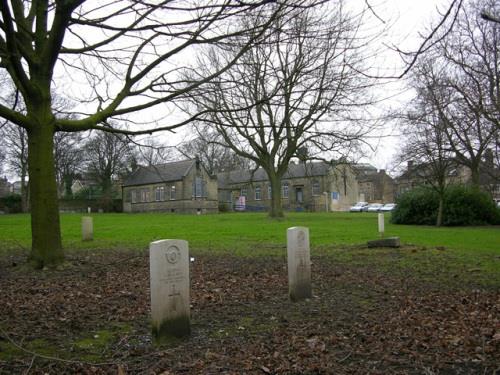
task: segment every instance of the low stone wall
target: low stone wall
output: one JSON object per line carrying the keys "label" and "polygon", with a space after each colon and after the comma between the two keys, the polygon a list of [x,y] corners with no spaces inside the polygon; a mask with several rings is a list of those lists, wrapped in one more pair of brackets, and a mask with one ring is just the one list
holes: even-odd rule
{"label": "low stone wall", "polygon": [[171,201],[127,203],[124,205],[124,212],[163,212],[180,213],[195,214],[199,212],[202,214],[211,213],[217,213],[219,212],[217,200],[171,200]]}
{"label": "low stone wall", "polygon": [[87,199],[59,199],[59,208],[60,212],[87,212],[89,206],[92,212],[122,212],[123,210],[122,200],[120,199],[107,200],[99,199],[95,199],[91,200]]}

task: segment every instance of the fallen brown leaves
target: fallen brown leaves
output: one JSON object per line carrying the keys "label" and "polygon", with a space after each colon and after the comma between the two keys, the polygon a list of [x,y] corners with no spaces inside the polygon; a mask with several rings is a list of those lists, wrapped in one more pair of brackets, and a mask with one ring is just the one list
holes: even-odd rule
{"label": "fallen brown leaves", "polygon": [[[199,256],[191,265],[192,337],[160,349],[151,345],[149,333],[149,272],[147,254],[133,255],[129,253],[105,252],[99,254],[73,255],[68,268],[57,272],[29,272],[13,266],[9,258],[0,260],[0,329],[0,373],[18,373],[145,374],[231,374],[244,373],[267,374],[282,373],[391,374],[493,374],[500,371],[500,292],[496,290],[453,288],[413,279],[411,275],[399,276],[368,267],[339,265],[326,256],[313,259],[313,300],[292,304],[287,297],[286,263],[284,258],[239,258],[228,256]],[[110,338],[93,352],[78,340],[107,334]],[[31,348],[38,339],[53,350],[48,354],[41,348],[7,353],[11,341],[25,348]],[[52,357],[65,358],[61,362]]]}

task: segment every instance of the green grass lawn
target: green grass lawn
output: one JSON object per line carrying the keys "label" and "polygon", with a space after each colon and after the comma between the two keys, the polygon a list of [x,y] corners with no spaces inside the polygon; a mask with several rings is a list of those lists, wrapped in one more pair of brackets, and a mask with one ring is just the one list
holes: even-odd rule
{"label": "green grass lawn", "polygon": [[[386,236],[399,236],[406,247],[399,249],[372,250],[366,248],[366,241],[378,238],[377,215],[369,213],[288,213],[284,220],[271,220],[263,213],[233,213],[210,215],[151,214],[94,214],[94,241],[81,242],[81,214],[61,214],[63,243],[67,252],[86,250],[146,250],[151,241],[162,239],[184,239],[188,241],[191,253],[230,254],[241,256],[285,256],[286,229],[293,226],[304,226],[309,228],[312,255],[332,256],[339,262],[362,266],[372,265],[392,272],[415,273],[432,280],[437,274],[447,279],[466,274],[480,283],[500,287],[500,227],[444,227],[393,225],[389,223],[389,215],[386,214]],[[30,249],[30,224],[28,215],[2,215],[0,219],[0,253]]]}
{"label": "green grass lawn", "polygon": [[[61,219],[63,242],[67,249],[95,248],[118,248],[145,249],[151,241],[168,238],[186,239],[194,250],[229,251],[243,254],[247,252],[266,253],[277,247],[285,246],[286,229],[293,226],[305,226],[309,228],[312,249],[328,245],[357,245],[378,237],[377,214],[361,213],[288,213],[283,220],[270,220],[264,213],[236,213],[209,215],[155,214],[93,214],[94,224],[94,242],[81,242],[81,214],[62,214]],[[500,253],[500,227],[442,227],[395,225],[390,224],[386,214],[386,236],[400,236],[402,243],[431,247],[443,246],[450,249]],[[29,215],[1,215],[0,220],[0,248],[30,247],[30,228]]]}

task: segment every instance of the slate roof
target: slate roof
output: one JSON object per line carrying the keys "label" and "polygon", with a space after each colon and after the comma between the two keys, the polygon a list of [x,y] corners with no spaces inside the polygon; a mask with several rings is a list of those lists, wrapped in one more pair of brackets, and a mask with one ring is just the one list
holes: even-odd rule
{"label": "slate roof", "polygon": [[140,167],[134,172],[127,177],[123,183],[123,186],[130,186],[143,185],[166,182],[182,180],[183,177],[186,176],[193,165],[196,161],[190,158],[189,160],[179,161],[146,167]]}
{"label": "slate roof", "polygon": [[[247,170],[240,170],[228,172],[222,172],[217,174],[219,188],[228,188],[230,185],[242,183],[268,181],[267,173],[262,168],[258,168],[252,175],[252,172]],[[287,179],[317,176],[325,176],[328,172],[329,164],[322,162],[314,162],[304,165],[303,163],[297,164],[290,164],[287,171],[283,177],[283,179]]]}

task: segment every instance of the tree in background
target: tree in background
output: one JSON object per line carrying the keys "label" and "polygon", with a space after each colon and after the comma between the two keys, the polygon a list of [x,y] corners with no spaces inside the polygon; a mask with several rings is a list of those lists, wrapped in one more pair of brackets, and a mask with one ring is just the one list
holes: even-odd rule
{"label": "tree in background", "polygon": [[139,164],[143,165],[150,166],[166,163],[174,158],[174,152],[172,147],[167,147],[163,145],[158,141],[154,138],[147,138],[139,142],[135,143],[136,149],[135,156],[131,154],[131,158],[135,158],[135,160],[130,163],[132,169],[135,169],[134,164]]}
{"label": "tree in background", "polygon": [[[237,62],[211,82],[205,90],[192,90],[192,113],[205,113],[200,117],[204,123],[213,127],[220,137],[219,145],[229,147],[239,156],[250,160],[267,173],[273,191],[270,213],[271,217],[283,217],[281,202],[281,180],[292,158],[300,156],[298,152],[307,148],[309,156],[328,153],[339,158],[368,132],[362,118],[363,107],[371,102],[366,89],[374,83],[363,75],[364,50],[368,41],[356,33],[363,19],[348,13],[340,1],[312,9],[297,9],[285,17],[277,19],[263,37],[265,41],[256,45],[242,56]],[[231,62],[247,42],[244,37],[237,37],[221,52],[210,48],[197,71],[189,75],[192,80],[219,70]],[[258,15],[250,15],[242,21],[247,25],[260,21]]]}
{"label": "tree in background", "polygon": [[74,180],[81,171],[82,163],[84,159],[82,146],[83,138],[82,134],[78,133],[59,132],[54,135],[54,157],[56,165],[56,177],[59,188],[60,195],[68,197],[72,197],[72,185]]}
{"label": "tree in background", "polygon": [[432,64],[427,64],[425,70],[421,68],[418,75],[413,79],[413,86],[419,88],[422,97],[418,100],[425,100],[437,115],[443,125],[443,131],[446,136],[448,144],[457,162],[471,170],[471,184],[479,187],[480,181],[481,166],[488,149],[493,149],[500,130],[500,75],[498,69],[500,65],[500,24],[485,21],[480,18],[481,11],[487,11],[497,15],[500,11],[498,2],[491,0],[485,1],[470,1],[462,7],[455,22],[453,29],[439,39],[429,51]]}
{"label": "tree in background", "polygon": [[[54,154],[54,134],[62,131],[77,132],[95,129],[112,133],[143,134],[180,127],[193,119],[187,118],[159,127],[152,125],[148,128],[135,131],[105,125],[111,118],[124,120],[114,124],[123,124],[128,120],[133,121],[132,114],[155,107],[153,124],[169,111],[168,103],[174,103],[227,70],[262,34],[274,18],[283,13],[284,4],[265,0],[237,1],[230,0],[208,4],[204,1],[179,2],[171,1],[148,2],[103,0],[96,8],[95,2],[80,0],[54,1],[32,1],[13,0],[0,3],[0,68],[22,98],[25,109],[10,106],[5,97],[0,97],[0,116],[27,132],[29,153],[28,153],[32,243],[30,259],[37,268],[56,265],[64,260],[59,219],[58,194]],[[194,81],[181,79],[175,61],[195,51],[198,45],[217,45],[222,48],[228,39],[248,32],[253,35],[234,57],[219,69]],[[75,100],[81,106],[71,110],[72,116],[57,113],[52,90],[57,89],[59,95]],[[260,14],[255,23],[242,30],[237,19],[247,13]],[[315,0],[293,2],[295,7],[312,5]],[[142,123],[146,122],[144,115],[138,118]],[[69,76],[72,81],[70,85],[66,84]]]}
{"label": "tree in background", "polygon": [[130,170],[128,163],[131,159],[133,155],[133,148],[129,143],[126,137],[122,135],[104,132],[96,132],[85,143],[83,149],[85,170],[89,177],[98,183],[101,191],[101,197],[104,204],[109,206],[113,197],[113,181],[119,179]]}
{"label": "tree in background", "polygon": [[252,163],[249,159],[241,157],[223,142],[221,135],[206,126],[199,125],[197,129],[195,126],[197,137],[178,146],[177,149],[180,154],[188,158],[193,159],[197,157],[202,161],[209,174],[212,175],[222,172],[226,172],[236,170],[247,170],[252,168]]}
{"label": "tree in background", "polygon": [[438,207],[436,221],[436,226],[442,226],[445,195],[447,187],[454,182],[450,177],[453,172],[457,170],[458,164],[455,159],[455,154],[450,146],[446,127],[448,123],[441,115],[432,97],[436,88],[432,86],[434,80],[429,78],[434,75],[433,64],[427,62],[419,65],[413,73],[415,80],[416,98],[411,102],[410,107],[403,117],[404,131],[404,144],[399,155],[400,161],[410,161],[415,162],[412,173],[416,174],[423,184],[429,186],[438,194]]}
{"label": "tree in background", "polygon": [[5,148],[5,159],[8,171],[20,177],[20,182],[21,208],[22,212],[28,212],[28,193],[27,189],[28,163],[28,139],[27,132],[23,128],[15,126],[7,122],[0,131],[0,136],[3,140],[3,144]]}

